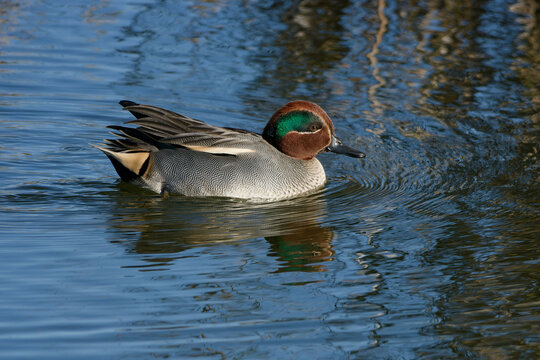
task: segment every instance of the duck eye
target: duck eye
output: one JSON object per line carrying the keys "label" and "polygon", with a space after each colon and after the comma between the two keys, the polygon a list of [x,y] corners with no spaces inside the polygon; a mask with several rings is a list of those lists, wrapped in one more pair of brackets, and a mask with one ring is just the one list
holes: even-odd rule
{"label": "duck eye", "polygon": [[309,128],[310,130],[310,131],[314,132],[320,129],[320,127],[316,124],[311,124]]}

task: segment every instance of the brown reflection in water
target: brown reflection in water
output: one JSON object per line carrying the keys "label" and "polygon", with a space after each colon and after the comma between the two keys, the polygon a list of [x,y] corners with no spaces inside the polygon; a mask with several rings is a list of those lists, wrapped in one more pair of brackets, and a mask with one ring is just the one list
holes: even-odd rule
{"label": "brown reflection in water", "polygon": [[376,93],[378,88],[385,86],[386,82],[383,76],[378,73],[380,72],[379,63],[377,57],[382,40],[384,35],[387,30],[388,23],[388,19],[385,14],[386,2],[385,0],[379,0],[378,2],[377,15],[380,22],[379,28],[376,34],[376,37],[371,50],[367,55],[372,71],[372,76],[378,82],[368,88],[368,95],[369,99],[372,104],[372,112],[367,113],[369,120],[378,124],[378,128],[374,129],[368,129],[366,130],[379,136],[385,132],[385,128],[383,123],[377,120],[377,117],[372,114],[381,115],[386,107],[384,104],[379,101]]}
{"label": "brown reflection in water", "polygon": [[[100,1],[94,2],[84,9],[83,13],[81,15],[85,22],[96,25],[101,25],[114,22],[120,13],[111,8],[110,7],[110,0],[102,0]],[[100,36],[101,34],[98,30],[95,35]]]}
{"label": "brown reflection in water", "polygon": [[[513,179],[520,178],[523,169],[529,169],[532,175],[521,181],[532,185],[527,190],[536,192],[536,196],[527,196],[527,204],[532,205],[537,203],[536,199],[540,198],[540,4],[534,0],[520,0],[510,7],[510,11],[522,15],[516,20],[524,27],[517,40],[518,44],[517,48],[524,54],[516,58],[512,70],[516,72],[520,82],[526,89],[523,95],[532,102],[532,111],[528,111],[530,115],[531,124],[523,124],[519,132],[514,135],[519,142],[518,150],[520,166],[516,170],[507,172],[503,183],[508,183]],[[524,197],[519,193],[511,193],[512,198],[516,200]]]}
{"label": "brown reflection in water", "polygon": [[[10,40],[14,38],[17,39],[15,34],[17,33],[13,31],[13,26],[19,23],[19,18],[22,14],[24,9],[19,2],[15,1],[2,1],[0,8],[0,48],[4,45],[9,44]],[[9,36],[8,33],[12,33]]]}
{"label": "brown reflection in water", "polygon": [[379,47],[383,39],[384,33],[386,32],[388,24],[388,19],[385,14],[386,0],[378,0],[378,6],[377,13],[380,23],[380,25],[376,35],[376,39],[371,50],[367,55],[372,69],[372,75],[377,81],[377,83],[369,87],[368,92],[370,100],[373,104],[373,109],[377,114],[381,114],[383,106],[382,104],[375,95],[378,88],[384,86],[386,83],[385,79],[379,74],[379,66],[377,56],[379,52]]}
{"label": "brown reflection in water", "polygon": [[[512,70],[517,72],[521,82],[527,89],[526,95],[530,98],[535,108],[540,110],[540,4],[534,0],[520,0],[510,7],[510,11],[520,15],[517,21],[523,26],[523,31],[519,36],[517,48],[523,52],[523,56],[518,56]],[[540,123],[540,111],[531,116],[535,124]],[[533,66],[523,66],[529,64]]]}
{"label": "brown reflection in water", "polygon": [[271,252],[267,255],[276,257],[280,260],[279,271],[324,271],[325,266],[320,263],[332,260],[333,251],[332,246],[333,233],[331,229],[321,225],[321,220],[326,213],[324,200],[317,194],[307,197],[274,203],[252,203],[216,198],[189,198],[181,196],[172,196],[166,199],[139,190],[128,184],[121,183],[119,187],[123,191],[113,194],[116,206],[111,212],[110,226],[111,232],[115,234],[113,242],[122,243],[131,251],[141,254],[171,254],[167,257],[149,257],[146,261],[153,265],[162,265],[176,259],[175,254],[196,246],[210,246],[226,243],[231,243],[258,238],[265,238],[271,245]]}
{"label": "brown reflection in water", "polygon": [[[302,86],[313,86],[320,95],[316,98],[310,99],[316,102],[324,99],[326,94],[335,90],[327,87],[332,85],[327,80],[328,71],[337,65],[345,57],[350,49],[343,42],[344,35],[343,18],[345,9],[350,6],[350,1],[330,1],[313,0],[297,2],[287,2],[275,4],[273,8],[278,8],[280,18],[285,28],[277,33],[270,42],[264,41],[258,45],[260,49],[253,62],[264,62],[265,71],[253,83],[254,88],[264,87],[267,92],[285,99],[293,99],[298,97],[297,93]],[[267,51],[275,54],[270,58],[265,55]]]}
{"label": "brown reflection in water", "polygon": [[[425,13],[416,13],[416,17],[408,18],[409,23],[408,27],[421,39],[419,50],[423,52],[423,61],[430,65],[430,71],[426,73],[427,77],[422,80],[421,92],[423,96],[419,101],[419,105],[430,114],[451,127],[456,127],[456,119],[449,115],[456,115],[463,120],[464,111],[468,106],[476,102],[476,96],[479,87],[486,86],[493,82],[496,70],[486,63],[488,56],[480,43],[485,36],[481,31],[482,21],[487,17],[485,1],[468,2],[464,1],[452,2],[443,2],[435,1],[426,5]],[[434,99],[437,105],[432,105]]]}

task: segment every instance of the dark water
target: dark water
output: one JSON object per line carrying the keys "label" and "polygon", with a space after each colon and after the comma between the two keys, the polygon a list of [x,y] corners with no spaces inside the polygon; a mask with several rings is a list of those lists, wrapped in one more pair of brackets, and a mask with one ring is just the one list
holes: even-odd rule
{"label": "dark water", "polygon": [[[0,0],[0,359],[134,359],[194,357],[212,359],[459,359],[534,359],[540,356],[540,145],[540,6],[534,1],[362,1],[129,1],[29,1]],[[215,124],[260,131],[274,110],[291,99],[310,99],[329,111],[341,139],[369,154],[362,160],[323,154],[320,158],[330,180],[325,188],[313,196],[261,205],[225,199],[164,198],[120,182],[106,157],[88,145],[107,137],[106,126],[129,119],[116,102],[124,98],[165,107]]]}

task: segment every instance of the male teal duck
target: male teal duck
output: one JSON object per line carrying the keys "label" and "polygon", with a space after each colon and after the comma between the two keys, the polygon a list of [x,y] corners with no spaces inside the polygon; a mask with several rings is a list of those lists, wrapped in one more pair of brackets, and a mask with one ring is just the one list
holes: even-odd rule
{"label": "male teal duck", "polygon": [[327,114],[319,105],[306,101],[292,101],[281,107],[270,119],[261,135],[245,130],[215,126],[154,106],[137,104],[130,101],[120,101],[122,106],[137,118],[127,122],[139,127],[109,126],[119,138],[105,140],[106,144],[95,146],[107,155],[122,180],[139,185],[159,193],[177,193],[189,196],[213,196],[252,199],[277,200],[289,198],[310,192],[324,185],[326,178],[324,169],[315,156],[323,150],[359,158],[365,157],[364,153],[346,146],[335,136],[333,123]]}

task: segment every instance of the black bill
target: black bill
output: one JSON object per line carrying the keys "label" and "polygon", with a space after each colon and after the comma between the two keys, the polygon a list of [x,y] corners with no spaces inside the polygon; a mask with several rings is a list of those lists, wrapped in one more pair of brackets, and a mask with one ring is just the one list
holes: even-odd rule
{"label": "black bill", "polygon": [[362,152],[345,145],[334,135],[332,135],[332,139],[331,143],[326,149],[326,151],[335,152],[333,153],[343,154],[351,157],[360,158],[364,158],[366,155]]}

